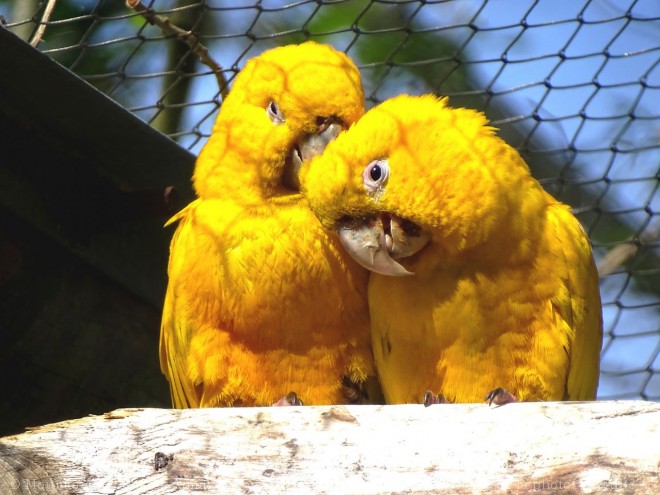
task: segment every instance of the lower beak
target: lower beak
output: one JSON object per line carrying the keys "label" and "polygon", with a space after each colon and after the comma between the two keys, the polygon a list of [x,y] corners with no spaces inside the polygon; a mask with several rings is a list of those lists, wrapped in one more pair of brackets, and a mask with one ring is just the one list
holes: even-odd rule
{"label": "lower beak", "polygon": [[414,275],[395,260],[413,255],[421,250],[430,240],[430,233],[424,231],[414,223],[400,217],[386,213],[382,213],[376,216],[363,219],[349,219],[339,222],[338,233],[341,241],[348,253],[362,266],[376,273],[392,276]]}
{"label": "lower beak", "polygon": [[340,123],[328,121],[320,126],[318,133],[307,135],[297,142],[293,149],[283,172],[282,179],[282,183],[293,190],[300,191],[300,186],[299,173],[303,163],[322,153],[327,145],[337,137],[344,128]]}

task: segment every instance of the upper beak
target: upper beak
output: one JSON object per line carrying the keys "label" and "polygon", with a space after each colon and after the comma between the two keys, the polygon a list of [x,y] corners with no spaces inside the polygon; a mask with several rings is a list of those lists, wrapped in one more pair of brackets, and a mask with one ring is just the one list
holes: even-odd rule
{"label": "upper beak", "polygon": [[341,241],[348,253],[362,266],[374,272],[385,275],[396,276],[414,275],[395,260],[413,255],[418,252],[429,242],[431,235],[410,221],[388,213],[382,213],[376,216],[362,219],[354,219],[350,218],[340,222],[338,226],[338,233]]}
{"label": "upper beak", "polygon": [[331,117],[326,119],[319,125],[317,133],[306,135],[295,144],[283,172],[282,182],[288,187],[297,191],[300,190],[300,186],[299,173],[303,163],[320,154],[324,151],[325,147],[338,136],[340,132],[344,130],[344,126]]}

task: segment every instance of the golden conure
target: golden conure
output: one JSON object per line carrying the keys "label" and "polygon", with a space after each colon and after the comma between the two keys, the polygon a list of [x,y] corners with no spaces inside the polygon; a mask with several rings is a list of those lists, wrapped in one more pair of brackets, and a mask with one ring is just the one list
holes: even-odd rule
{"label": "golden conure", "polygon": [[301,173],[302,190],[323,225],[337,231],[348,251],[372,272],[368,292],[374,356],[387,403],[420,402],[428,388],[450,402],[480,402],[487,398],[500,404],[512,401],[588,400],[596,398],[602,337],[601,307],[597,275],[587,235],[569,209],[543,190],[517,152],[496,135],[482,114],[472,110],[451,108],[435,96],[401,96],[392,99],[367,112],[362,119],[334,142]]}
{"label": "golden conure", "polygon": [[161,368],[169,381],[174,407],[269,405],[294,390],[305,404],[329,404],[367,401],[366,385],[375,375],[366,302],[367,273],[345,253],[335,236],[328,236],[299,192],[298,171],[310,157],[322,150],[329,140],[364,114],[364,97],[358,70],[347,56],[327,46],[311,42],[276,48],[250,60],[236,78],[230,93],[223,103],[211,136],[197,159],[193,180],[198,197],[170,221],[180,221],[172,240],[168,271],[169,281],[163,312],[160,345]]}

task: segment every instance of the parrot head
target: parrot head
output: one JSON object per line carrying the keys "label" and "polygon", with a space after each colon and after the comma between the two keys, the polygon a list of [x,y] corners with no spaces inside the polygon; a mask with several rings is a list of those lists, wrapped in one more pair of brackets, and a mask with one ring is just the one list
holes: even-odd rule
{"label": "parrot head", "polygon": [[372,271],[387,275],[410,275],[412,271],[423,267],[424,254],[431,251],[434,262],[467,250],[488,240],[495,231],[511,218],[521,189],[516,181],[529,180],[529,170],[516,151],[495,135],[482,114],[473,110],[447,107],[444,100],[431,95],[417,97],[401,95],[372,108],[358,122],[329,145],[323,154],[304,166],[301,172],[302,191],[311,208],[324,226],[337,231],[344,246],[357,262]]}
{"label": "parrot head", "polygon": [[359,71],[347,55],[327,45],[306,42],[299,45],[289,45],[271,49],[250,60],[236,77],[229,95],[223,103],[212,133],[197,162],[194,177],[195,187],[200,197],[211,197],[223,194],[227,186],[227,176],[240,179],[236,187],[256,188],[266,196],[281,193],[299,192],[299,171],[303,162],[322,151],[329,142],[364,114],[364,97]]}

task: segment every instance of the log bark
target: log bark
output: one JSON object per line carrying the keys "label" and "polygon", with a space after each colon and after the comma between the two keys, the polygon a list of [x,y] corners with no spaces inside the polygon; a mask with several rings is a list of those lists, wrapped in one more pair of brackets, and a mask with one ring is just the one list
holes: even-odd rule
{"label": "log bark", "polygon": [[456,405],[338,406],[178,410],[160,409],[121,409],[109,413],[38,427],[19,435],[0,438],[0,493],[94,494],[227,493],[359,493],[363,494],[410,493],[607,493],[660,494],[660,404],[638,401],[606,401],[574,403],[517,403],[491,408],[484,404]]}

